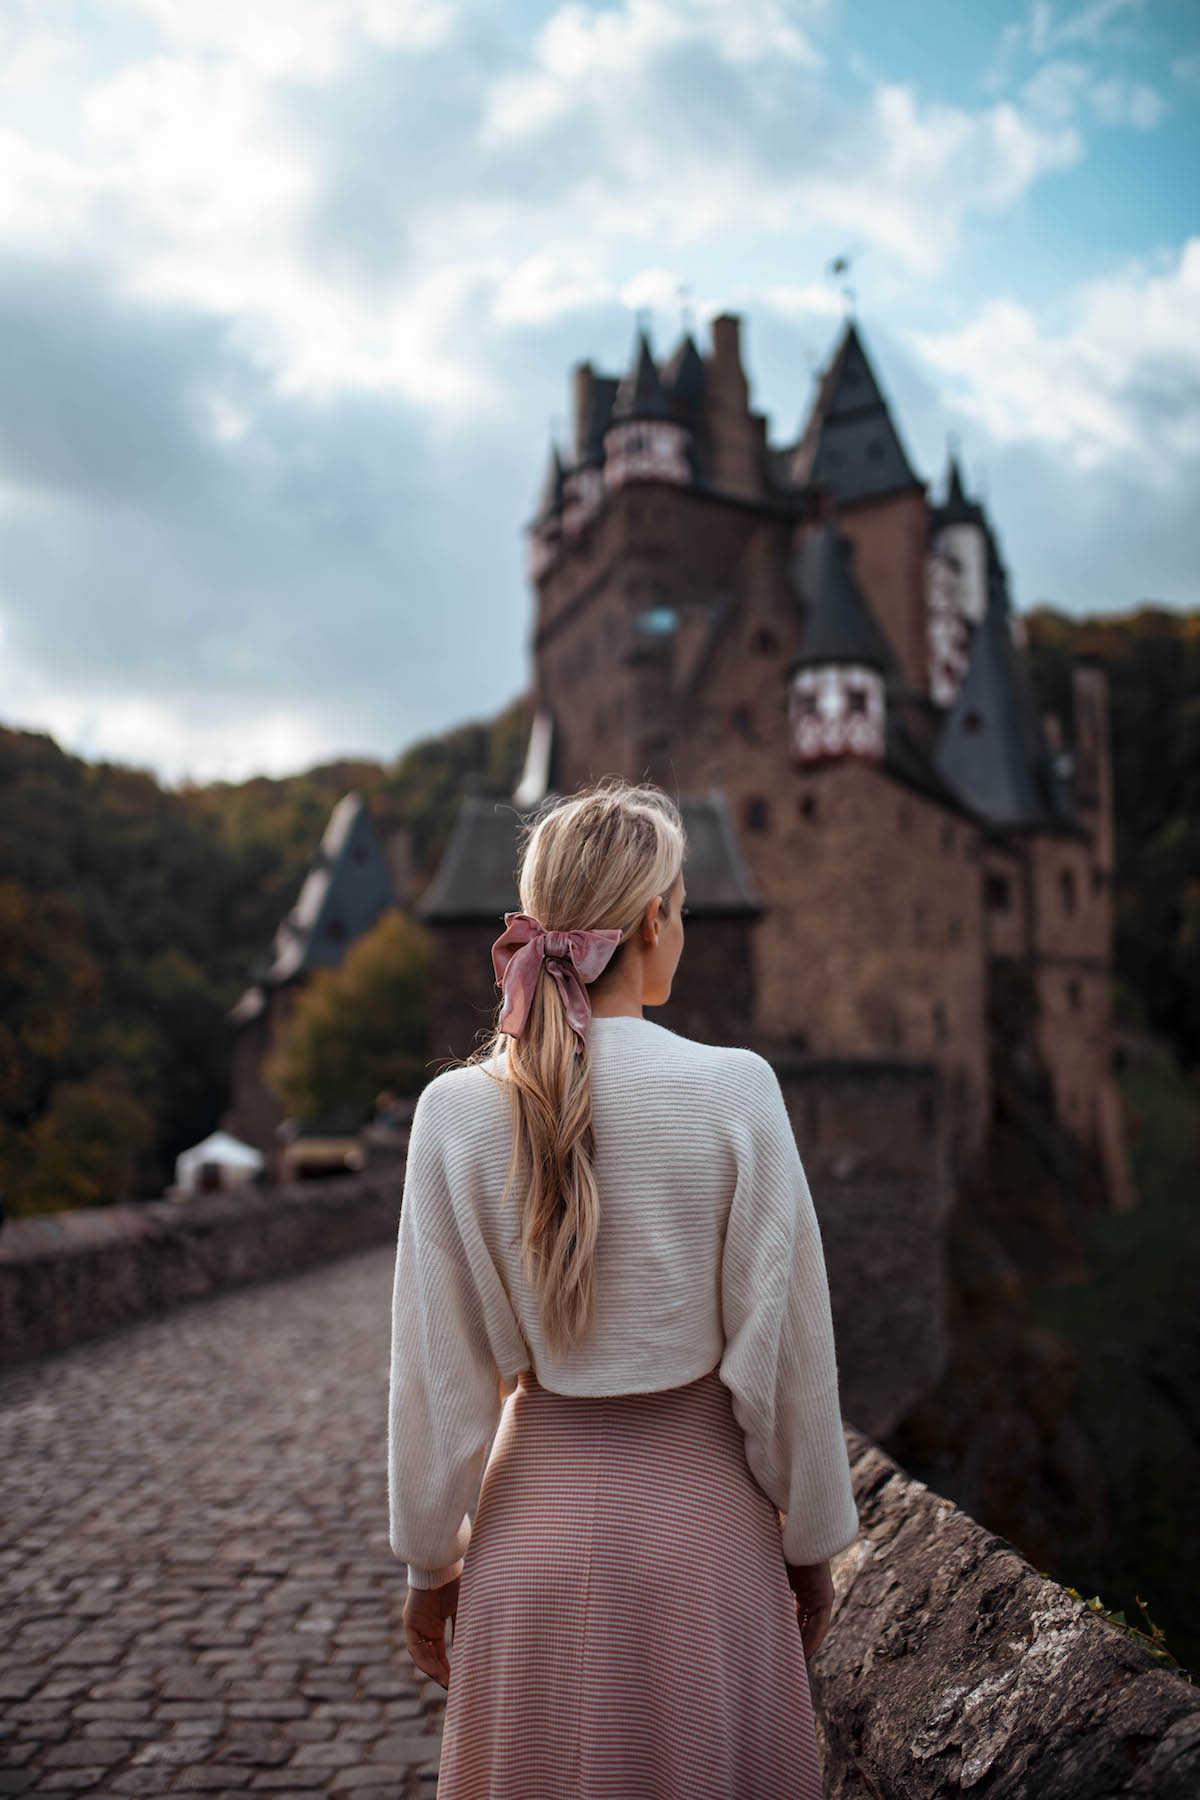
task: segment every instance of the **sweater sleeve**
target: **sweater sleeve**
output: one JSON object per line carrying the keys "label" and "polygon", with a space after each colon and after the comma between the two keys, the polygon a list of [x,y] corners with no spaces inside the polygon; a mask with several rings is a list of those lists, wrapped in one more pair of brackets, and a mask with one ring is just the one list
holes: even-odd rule
{"label": "sweater sleeve", "polygon": [[408,1565],[409,1585],[422,1588],[440,1586],[460,1575],[471,1532],[470,1514],[502,1406],[501,1379],[485,1325],[484,1310],[455,1221],[446,1170],[444,1128],[439,1129],[430,1085],[421,1095],[412,1122],[399,1228],[393,1291],[388,1434],[389,1541],[394,1554]]}
{"label": "sweater sleeve", "polygon": [[788,1564],[814,1564],[845,1548],[857,1536],[858,1520],[840,1414],[837,1367],[828,1285],[818,1219],[777,1078],[766,1060],[747,1053],[746,1117],[739,1127],[737,1177],[727,1222],[720,1277],[725,1346],[719,1374],[731,1392],[734,1415],[744,1434],[747,1462],[760,1487],[784,1515],[782,1550]]}

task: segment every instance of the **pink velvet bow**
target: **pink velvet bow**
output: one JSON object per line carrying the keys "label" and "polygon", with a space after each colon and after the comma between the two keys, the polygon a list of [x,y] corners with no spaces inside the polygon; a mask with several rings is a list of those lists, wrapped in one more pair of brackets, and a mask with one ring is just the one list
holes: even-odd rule
{"label": "pink velvet bow", "polygon": [[505,931],[493,946],[492,955],[496,979],[503,986],[504,1002],[498,1029],[510,1036],[519,1036],[524,1030],[542,963],[560,988],[569,1024],[577,1034],[576,1053],[582,1050],[592,1010],[585,984],[596,979],[609,962],[623,936],[619,929],[584,931],[546,931],[534,917],[520,912],[505,913]]}

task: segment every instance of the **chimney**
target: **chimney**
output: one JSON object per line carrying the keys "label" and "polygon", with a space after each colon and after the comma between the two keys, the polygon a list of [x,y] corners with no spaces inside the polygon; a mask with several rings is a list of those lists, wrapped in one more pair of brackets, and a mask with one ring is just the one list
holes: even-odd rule
{"label": "chimney", "polygon": [[594,384],[594,371],[589,361],[576,364],[573,372],[574,384],[574,459],[577,464],[582,461],[586,452],[588,424],[591,412]]}
{"label": "chimney", "polygon": [[742,374],[740,355],[740,318],[736,315],[722,314],[712,320],[713,359],[719,370]]}

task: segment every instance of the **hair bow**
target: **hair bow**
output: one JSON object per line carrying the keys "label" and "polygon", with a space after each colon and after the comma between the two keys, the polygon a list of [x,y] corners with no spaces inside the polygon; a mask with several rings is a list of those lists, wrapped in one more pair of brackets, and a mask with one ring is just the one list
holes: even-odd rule
{"label": "hair bow", "polygon": [[505,913],[505,931],[492,947],[493,967],[505,995],[498,1028],[509,1036],[520,1036],[524,1030],[538,977],[543,964],[560,989],[569,1025],[577,1033],[576,1054],[582,1050],[592,1010],[585,985],[598,978],[622,940],[620,929],[584,931],[548,931],[532,916],[518,912]]}

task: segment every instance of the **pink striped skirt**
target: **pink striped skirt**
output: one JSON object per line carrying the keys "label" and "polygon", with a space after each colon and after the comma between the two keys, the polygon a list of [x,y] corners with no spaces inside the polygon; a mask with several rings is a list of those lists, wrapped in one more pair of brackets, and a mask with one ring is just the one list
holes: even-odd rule
{"label": "pink striped skirt", "polygon": [[801,1638],[782,1554],[779,1513],[751,1475],[728,1391],[715,1370],[686,1386],[645,1394],[576,1398],[548,1391],[527,1371],[506,1402],[482,1481],[453,1635],[438,1800],[821,1800],[822,1777]]}

